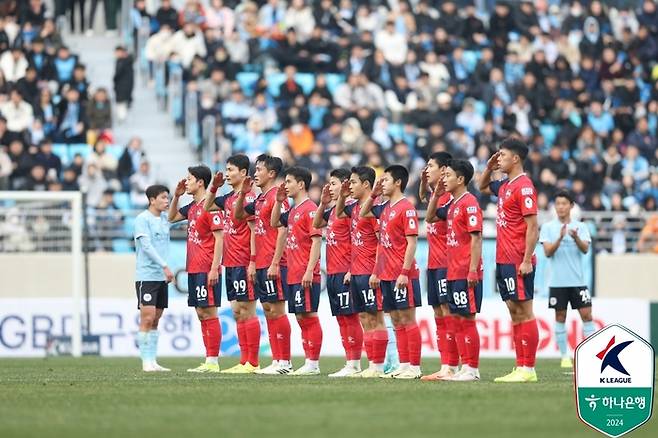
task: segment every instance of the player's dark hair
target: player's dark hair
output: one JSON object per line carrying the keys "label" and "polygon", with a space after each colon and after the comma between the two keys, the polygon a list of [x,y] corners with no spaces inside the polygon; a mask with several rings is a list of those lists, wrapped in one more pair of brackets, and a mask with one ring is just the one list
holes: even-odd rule
{"label": "player's dark hair", "polygon": [[358,166],[356,167],[352,167],[351,172],[352,174],[356,174],[361,182],[369,182],[371,190],[374,185],[376,177],[376,173],[374,169],[368,166]]}
{"label": "player's dark hair", "polygon": [[433,160],[438,164],[439,167],[443,167],[448,165],[449,161],[452,160],[452,156],[450,153],[441,151],[442,152],[436,152],[430,155],[428,159]]}
{"label": "player's dark hair", "polygon": [[204,165],[198,165],[194,166],[188,167],[188,172],[198,180],[202,180],[204,183],[204,187],[207,188],[210,183],[212,178],[212,174],[211,169]]}
{"label": "player's dark hair", "polygon": [[501,149],[506,149],[519,156],[522,162],[525,160],[528,154],[529,150],[527,146],[524,142],[517,138],[513,137],[509,137],[502,141],[499,147]]}
{"label": "player's dark hair", "polygon": [[231,156],[227,159],[227,163],[236,166],[240,170],[244,170],[248,173],[249,172],[250,164],[249,158],[243,154],[238,154]]}
{"label": "player's dark hair", "polygon": [[458,177],[460,176],[464,178],[464,185],[467,186],[470,182],[474,174],[474,169],[472,165],[468,160],[458,159],[454,159],[449,161],[448,165],[455,173]]}
{"label": "player's dark hair", "polygon": [[351,174],[350,170],[342,168],[337,168],[339,169],[335,169],[330,172],[330,177],[334,177],[338,179],[339,181],[343,182],[347,180],[348,180]]}
{"label": "player's dark hair", "polygon": [[303,182],[304,184],[305,190],[308,190],[310,188],[312,177],[311,173],[308,169],[301,167],[297,166],[293,166],[285,170],[285,176],[291,176],[298,182]]}
{"label": "player's dark hair", "polygon": [[400,188],[403,193],[408,183],[409,177],[409,173],[407,169],[403,166],[399,165],[392,165],[387,167],[384,172],[390,174],[394,181],[401,181]]}
{"label": "player's dark hair", "polygon": [[157,185],[152,185],[148,187],[145,191],[146,196],[149,204],[150,206],[150,200],[153,199],[157,198],[161,193],[165,193],[169,194],[170,193],[169,188],[163,185],[155,184]]}
{"label": "player's dark hair", "polygon": [[267,170],[275,172],[275,177],[277,177],[281,174],[283,167],[283,163],[281,158],[272,156],[268,154],[261,154],[256,158],[256,163],[263,163]]}
{"label": "player's dark hair", "polygon": [[558,198],[563,198],[567,199],[570,203],[570,204],[574,204],[575,200],[572,194],[567,190],[559,190],[554,196],[554,202]]}

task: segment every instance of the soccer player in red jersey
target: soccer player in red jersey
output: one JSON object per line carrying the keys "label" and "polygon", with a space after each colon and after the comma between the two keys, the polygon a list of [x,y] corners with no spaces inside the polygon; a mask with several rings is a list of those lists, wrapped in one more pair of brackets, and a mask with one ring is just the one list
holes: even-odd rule
{"label": "soccer player in red jersey", "polygon": [[[202,336],[206,350],[206,361],[197,368],[188,369],[188,372],[219,372],[218,359],[221,341],[221,329],[217,315],[217,309],[220,305],[221,295],[221,261],[223,238],[223,221],[220,213],[207,213],[203,207],[207,188],[213,175],[208,167],[200,165],[188,168],[188,177],[178,183],[169,210],[168,219],[172,223],[188,220],[187,255],[186,269],[188,273],[188,306],[195,307],[197,315],[201,323]],[[179,199],[185,192],[194,198],[191,203],[179,209]]]}
{"label": "soccer player in red jersey", "polygon": [[[360,318],[364,332],[363,336],[365,349],[369,362],[368,368],[351,376],[363,378],[375,378],[384,376],[384,364],[388,342],[388,333],[384,319],[382,289],[377,285],[379,281],[374,273],[377,259],[377,248],[379,243],[378,232],[379,228],[377,220],[371,212],[365,217],[360,216],[361,208],[370,197],[376,174],[374,169],[366,166],[352,167],[349,181],[343,183],[339,196],[336,202],[336,211],[339,217],[347,217],[351,219],[351,240],[350,287],[355,306],[360,313]],[[348,196],[357,201],[346,205]]]}
{"label": "soccer player in red jersey", "polygon": [[[288,283],[288,304],[290,313],[295,313],[302,332],[302,340],[306,358],[305,365],[290,374],[293,375],[320,375],[319,360],[322,343],[322,330],[317,313],[320,296],[320,257],[322,232],[311,225],[318,206],[307,197],[312,177],[307,169],[299,167],[291,167],[285,171],[285,182],[278,187],[275,204],[272,210],[271,227],[287,227],[286,256],[288,267],[287,277]],[[287,197],[293,198],[294,205],[288,212],[282,212],[282,206]]]}
{"label": "soccer player in red jersey", "polygon": [[[499,291],[509,310],[512,320],[514,341],[516,353],[516,366],[510,374],[495,379],[496,382],[536,382],[535,362],[538,344],[538,327],[533,311],[534,279],[536,260],[534,253],[538,238],[537,209],[537,197],[536,190],[531,180],[523,171],[523,163],[528,153],[528,148],[522,141],[515,138],[508,138],[501,143],[499,150],[490,158],[480,180],[480,190],[484,193],[491,193],[498,197],[497,215],[496,268],[496,279]],[[507,178],[495,181],[491,179],[492,172],[497,170],[507,174]]]}
{"label": "soccer player in red jersey", "polygon": [[[392,165],[385,169],[384,175],[377,181],[369,198],[361,209],[360,216],[364,217],[371,212],[380,220],[380,241],[378,249],[378,259],[375,271],[380,283],[384,300],[384,310],[390,312],[395,332],[400,360],[400,368],[384,377],[401,379],[416,379],[422,376],[420,365],[421,351],[421,336],[416,320],[415,308],[421,304],[418,268],[414,259],[418,232],[418,217],[415,209],[409,200],[404,197],[404,191],[408,182],[409,174],[407,169],[399,165]],[[383,204],[373,207],[374,200],[383,195],[389,200]]]}
{"label": "soccer player in red jersey", "polygon": [[[256,372],[258,374],[274,375],[287,374],[293,370],[290,360],[290,337],[291,329],[285,306],[287,291],[287,272],[285,255],[286,229],[272,227],[270,221],[272,210],[276,202],[277,180],[283,169],[283,164],[280,158],[263,154],[257,158],[253,183],[262,190],[254,202],[245,203],[246,195],[251,190],[246,187],[238,193],[235,211],[236,218],[241,221],[251,215],[255,217],[253,232],[255,236],[256,252],[255,262],[256,276],[255,289],[263,308],[265,314],[273,360],[272,364]],[[288,199],[284,199],[282,207],[286,212],[289,208]],[[252,182],[250,178],[245,178],[243,185],[251,186]]]}
{"label": "soccer player in red jersey", "polygon": [[[457,372],[459,363],[459,356],[456,343],[455,317],[451,316],[448,299],[447,272],[448,265],[446,241],[447,223],[444,219],[436,218],[436,222],[431,222],[426,219],[427,242],[429,247],[427,273],[427,293],[428,303],[433,307],[436,326],[436,338],[441,360],[441,368],[431,375],[423,376],[421,380],[449,380]],[[442,208],[448,205],[453,196],[445,190],[443,179],[448,162],[453,158],[446,152],[438,152],[431,155],[421,177],[419,192],[420,199],[431,201],[433,197],[437,197],[434,208]]]}
{"label": "soccer player in red jersey", "polygon": [[357,373],[361,372],[360,362],[363,343],[363,329],[360,323],[356,300],[350,289],[351,241],[351,219],[345,215],[339,216],[335,207],[329,207],[338,200],[343,183],[348,182],[351,172],[346,169],[336,169],[330,172],[329,183],[324,186],[320,202],[312,225],[317,229],[326,227],[326,246],[327,292],[331,307],[332,315],[336,317],[340,330],[342,342],[346,355],[346,364],[342,369],[329,375],[329,377],[348,377]]}
{"label": "soccer player in red jersey", "polygon": [[467,187],[474,173],[473,167],[467,160],[451,160],[445,172],[444,183],[446,191],[452,195],[449,205],[438,208],[439,190],[435,191],[428,206],[427,222],[436,221],[435,217],[441,217],[447,222],[446,239],[448,266],[447,275],[450,312],[456,317],[454,323],[459,354],[462,359],[462,368],[448,380],[459,381],[475,381],[480,380],[479,367],[480,340],[475,318],[480,309],[482,300],[482,213],[476,197],[467,191]]}
{"label": "soccer player in red jersey", "polygon": [[[223,264],[225,268],[225,276],[227,297],[230,302],[236,323],[240,353],[240,362],[234,367],[221,371],[228,374],[250,374],[259,369],[260,323],[256,313],[256,295],[254,290],[255,272],[255,245],[253,232],[254,216],[249,216],[243,220],[236,220],[235,211],[239,192],[243,189],[243,183],[248,174],[250,163],[247,156],[239,154],[228,157],[226,169],[226,180],[232,189],[228,194],[216,196],[217,191],[225,182],[224,175],[218,171],[206,196],[204,208],[208,211],[222,210],[224,214],[224,241]],[[245,196],[247,202],[254,202],[255,194],[250,191]],[[249,185],[246,190],[252,190]]]}

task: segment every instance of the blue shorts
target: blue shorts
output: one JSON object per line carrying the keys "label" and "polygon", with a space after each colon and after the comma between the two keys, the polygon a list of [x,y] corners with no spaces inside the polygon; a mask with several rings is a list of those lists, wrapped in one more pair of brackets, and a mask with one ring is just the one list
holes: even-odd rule
{"label": "blue shorts", "polygon": [[350,315],[359,313],[354,297],[349,284],[344,284],[345,273],[341,273],[337,274],[328,274],[326,282],[327,292],[330,304],[331,310],[333,316],[344,315]]}
{"label": "blue shorts", "polygon": [[370,287],[369,283],[370,275],[352,275],[350,284],[350,288],[354,301],[355,309],[359,312],[375,313],[379,311],[383,311],[383,299],[381,287],[374,290]]}
{"label": "blue shorts", "polygon": [[256,300],[256,296],[253,283],[247,279],[247,267],[225,267],[225,276],[227,295],[227,299],[230,301],[234,301],[247,302]]}
{"label": "blue shorts", "polygon": [[380,285],[383,296],[383,303],[384,311],[388,312],[394,310],[402,310],[422,306],[420,287],[419,279],[409,279],[409,283],[407,289],[396,289],[395,286],[396,281],[387,281],[381,280]]}
{"label": "blue shorts", "polygon": [[221,274],[217,283],[213,285],[208,284],[208,273],[188,273],[188,306],[191,307],[205,308],[210,307],[219,307],[221,304]]}
{"label": "blue shorts", "polygon": [[447,272],[447,268],[440,268],[436,269],[427,269],[427,292],[428,304],[434,307],[439,305],[448,303]]}
{"label": "blue shorts", "polygon": [[466,315],[475,314],[480,312],[482,300],[482,281],[478,282],[475,287],[469,288],[467,280],[454,280],[448,281],[449,299],[450,312],[454,314]]}
{"label": "blue shorts", "polygon": [[503,301],[511,300],[516,301],[523,301],[532,300],[534,296],[534,279],[537,266],[533,265],[533,271],[524,277],[518,273],[518,265],[508,264],[496,264],[496,281],[499,292]]}
{"label": "blue shorts", "polygon": [[321,288],[320,283],[312,283],[311,288],[304,289],[301,284],[290,284],[288,289],[289,293],[288,300],[288,307],[289,313],[296,313],[294,314],[304,313],[317,312],[319,304]]}
{"label": "blue shorts", "polygon": [[269,280],[267,277],[268,268],[258,269],[256,272],[256,281],[255,288],[258,299],[263,303],[265,302],[270,303],[285,301],[287,294],[287,282],[286,284],[287,271],[287,267],[281,267],[279,275],[275,280]]}

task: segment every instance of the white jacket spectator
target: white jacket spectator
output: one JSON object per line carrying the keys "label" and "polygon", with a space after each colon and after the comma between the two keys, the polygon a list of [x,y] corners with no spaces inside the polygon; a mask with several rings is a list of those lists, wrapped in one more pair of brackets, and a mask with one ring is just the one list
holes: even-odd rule
{"label": "white jacket spectator", "polygon": [[87,193],[87,202],[89,206],[94,207],[98,206],[102,198],[104,191],[109,188],[108,183],[99,169],[94,163],[88,163],[86,166],[85,172],[81,175],[78,181],[81,189]]}
{"label": "white jacket spectator", "polygon": [[7,130],[14,132],[23,132],[31,126],[33,121],[33,109],[31,105],[23,100],[18,92],[14,91],[11,95],[11,100],[0,105],[0,113],[7,119]]}
{"label": "white jacket spectator", "polygon": [[210,6],[206,8],[205,13],[206,21],[205,23],[208,28],[219,30],[222,36],[226,38],[230,37],[233,33],[235,28],[235,16],[232,10],[224,5],[223,0],[210,0]]}
{"label": "white jacket spectator", "polygon": [[148,38],[145,47],[145,56],[148,61],[155,62],[163,62],[167,60],[172,51],[173,33],[169,26],[163,26],[159,31]]}
{"label": "white jacket spectator", "polygon": [[150,164],[146,161],[142,161],[138,171],[130,177],[131,197],[131,202],[134,207],[147,207],[148,204],[144,193],[148,187],[156,183],[155,177],[151,171]]}
{"label": "white jacket spectator", "polygon": [[296,31],[299,41],[302,43],[308,40],[315,25],[315,20],[310,7],[305,4],[304,0],[293,0],[291,7],[287,10],[284,21],[287,29],[292,28]]}
{"label": "white jacket spectator", "polygon": [[0,190],[7,190],[9,187],[9,177],[13,171],[13,167],[12,162],[10,158],[4,149],[4,147],[0,147]]}
{"label": "white jacket spectator", "polygon": [[402,34],[395,32],[395,27],[393,22],[390,21],[386,23],[385,28],[377,33],[375,39],[375,46],[382,51],[386,60],[393,65],[399,65],[403,64],[406,58],[408,49],[406,37]]}
{"label": "white jacket spectator", "polygon": [[190,23],[186,23],[183,29],[176,32],[172,38],[171,45],[171,50],[179,55],[181,60],[182,65],[186,68],[190,67],[192,61],[197,54],[202,57],[206,57],[206,47],[202,33],[198,30],[194,24]]}
{"label": "white jacket spectator", "polygon": [[435,52],[428,52],[425,58],[426,59],[418,64],[421,71],[426,73],[429,77],[429,83],[431,87],[442,91],[447,88],[450,80],[450,73],[444,64],[440,63]]}
{"label": "white jacket spectator", "polygon": [[377,85],[366,80],[364,75],[362,80],[357,77],[352,84],[348,83],[344,83],[337,87],[334,97],[335,103],[339,106],[350,111],[356,111],[360,108],[366,108],[370,110],[379,111],[383,110],[385,106],[385,99],[383,90]]}
{"label": "white jacket spectator", "polygon": [[4,52],[0,58],[0,68],[4,75],[6,81],[11,82],[16,82],[24,77],[28,66],[28,62],[23,53],[20,49],[12,49]]}
{"label": "white jacket spectator", "polygon": [[634,12],[628,8],[628,10],[612,8],[609,12],[609,17],[613,31],[614,37],[618,40],[622,40],[623,34],[623,30],[628,27],[631,31],[631,35],[636,35],[639,27],[639,24]]}

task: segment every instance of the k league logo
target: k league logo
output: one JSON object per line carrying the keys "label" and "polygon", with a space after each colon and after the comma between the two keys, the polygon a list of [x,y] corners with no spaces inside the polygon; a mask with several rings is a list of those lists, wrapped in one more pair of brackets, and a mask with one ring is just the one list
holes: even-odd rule
{"label": "k league logo", "polygon": [[614,323],[602,329],[585,340],[575,350],[575,381],[578,416],[583,422],[596,430],[611,437],[619,437],[641,426],[648,421],[652,414],[655,373],[655,360],[653,347],[641,337],[627,328]]}

